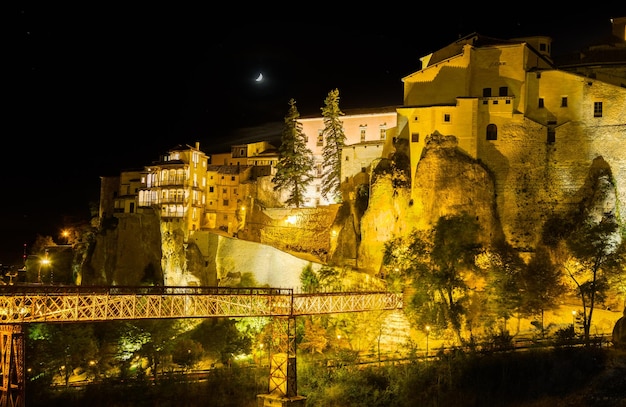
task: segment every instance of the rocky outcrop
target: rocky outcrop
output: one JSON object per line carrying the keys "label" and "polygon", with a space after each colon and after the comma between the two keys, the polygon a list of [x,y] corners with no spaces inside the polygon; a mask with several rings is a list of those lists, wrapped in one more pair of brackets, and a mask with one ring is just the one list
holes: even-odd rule
{"label": "rocky outcrop", "polygon": [[619,348],[626,349],[626,307],[624,310],[623,316],[617,320],[612,333],[612,341],[615,347]]}
{"label": "rocky outcrop", "polygon": [[89,249],[91,256],[82,269],[82,273],[77,278],[81,285],[136,285],[162,283],[163,277],[161,264],[162,254],[162,249],[159,217],[152,212],[141,214],[122,214],[116,218],[111,217],[103,220],[100,229]]}
{"label": "rocky outcrop", "polygon": [[[554,177],[560,170],[551,157],[553,146],[544,147],[543,153],[521,135],[533,125],[525,122],[526,127],[507,129],[519,137],[507,141],[507,152],[513,159],[495,151],[487,155],[488,161],[474,159],[460,149],[456,138],[435,133],[426,138],[422,156],[416,168],[411,169],[406,140],[395,142],[396,151],[388,158],[380,159],[370,168],[342,184],[344,203],[314,208],[266,208],[265,203],[277,200],[270,194],[259,196],[259,185],[249,182],[244,190],[247,212],[237,233],[237,244],[224,243],[233,237],[205,231],[193,231],[186,238],[175,222],[161,222],[153,212],[121,215],[104,220],[90,259],[83,268],[82,284],[137,284],[155,281],[170,285],[215,285],[232,275],[254,274],[260,284],[295,282],[306,262],[351,268],[372,274],[381,271],[385,242],[407,235],[415,229],[425,230],[433,227],[442,216],[467,213],[476,218],[481,226],[481,238],[485,244],[505,240],[521,252],[532,252],[538,243],[548,221],[582,216],[595,219],[606,214],[619,215],[620,192],[616,184],[615,168],[600,155],[585,165],[576,165],[576,174],[565,184]],[[282,271],[278,261],[261,273],[250,261],[261,261],[269,252],[267,246],[300,259],[292,265],[291,258],[279,260],[291,267],[285,280],[278,276]],[[528,153],[529,146],[534,148],[535,155]]]}
{"label": "rocky outcrop", "polygon": [[397,237],[406,236],[414,229],[424,230],[432,227],[443,216],[465,212],[476,217],[482,227],[482,236],[485,243],[502,239],[501,226],[496,212],[494,179],[487,168],[458,149],[456,138],[452,136],[443,136],[436,133],[427,139],[424,151],[413,178],[413,193],[407,184],[398,183],[393,172],[378,176],[372,181],[369,206],[361,222],[361,240],[358,264],[360,268],[374,271],[378,271],[382,265],[382,259],[385,242]]}

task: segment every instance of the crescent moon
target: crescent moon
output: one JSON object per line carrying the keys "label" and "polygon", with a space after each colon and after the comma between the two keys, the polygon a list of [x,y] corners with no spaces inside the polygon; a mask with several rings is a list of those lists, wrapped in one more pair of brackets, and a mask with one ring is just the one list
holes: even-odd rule
{"label": "crescent moon", "polygon": [[257,82],[259,82],[263,80],[263,74],[261,73],[259,73],[258,77],[254,80]]}

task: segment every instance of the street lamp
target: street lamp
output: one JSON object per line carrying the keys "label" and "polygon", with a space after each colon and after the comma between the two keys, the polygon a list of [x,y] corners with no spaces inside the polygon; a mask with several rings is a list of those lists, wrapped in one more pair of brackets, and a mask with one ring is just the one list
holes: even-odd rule
{"label": "street lamp", "polygon": [[48,255],[48,250],[46,250],[45,253],[45,257],[41,259],[40,260],[39,268],[38,269],[38,283],[40,284],[42,283],[41,276],[41,272],[42,266],[47,266],[51,263],[50,262]]}
{"label": "street lamp", "polygon": [[427,324],[425,328],[426,330],[426,356],[428,356],[429,350],[429,335],[431,327],[428,325]]}

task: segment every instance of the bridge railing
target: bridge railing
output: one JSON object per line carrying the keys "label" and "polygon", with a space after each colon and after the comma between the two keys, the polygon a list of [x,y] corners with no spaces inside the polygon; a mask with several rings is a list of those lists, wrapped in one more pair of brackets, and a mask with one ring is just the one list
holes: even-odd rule
{"label": "bridge railing", "polygon": [[294,295],[292,289],[256,287],[227,287],[113,286],[109,287],[89,286],[37,286],[0,286],[0,323],[68,322],[141,319],[207,317],[266,317],[307,315],[376,310],[388,310],[401,308],[402,295],[386,292],[311,293]]}

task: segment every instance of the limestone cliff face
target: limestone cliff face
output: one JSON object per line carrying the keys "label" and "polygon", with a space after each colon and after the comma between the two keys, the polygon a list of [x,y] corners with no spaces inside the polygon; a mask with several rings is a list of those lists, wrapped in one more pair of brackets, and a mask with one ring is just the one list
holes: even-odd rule
{"label": "limestone cliff face", "polygon": [[369,179],[355,179],[345,182],[344,204],[298,209],[266,208],[265,204],[276,201],[273,195],[257,193],[267,188],[251,182],[245,189],[246,203],[249,209],[236,239],[207,231],[195,231],[186,238],[176,222],[161,222],[155,213],[121,214],[104,222],[79,277],[81,284],[137,284],[155,282],[170,285],[215,285],[232,275],[253,274],[259,284],[299,284],[299,274],[308,262],[353,267],[366,272],[375,273],[381,270],[384,244],[391,239],[409,234],[414,229],[429,229],[443,216],[465,212],[475,216],[482,228],[482,238],[485,243],[505,240],[521,252],[533,252],[547,222],[558,217],[584,216],[594,218],[610,213],[619,218],[625,194],[622,187],[625,170],[616,145],[603,156],[570,144],[558,148],[546,143],[539,126],[524,119],[506,126],[500,145],[493,144],[481,146],[483,159],[475,160],[461,150],[454,136],[430,135],[416,168],[408,168],[407,149],[399,143],[392,157],[379,160],[370,171]]}
{"label": "limestone cliff face", "polygon": [[378,271],[382,264],[382,259],[385,242],[393,238],[407,235],[414,229],[429,229],[443,216],[466,212],[476,217],[481,225],[483,241],[488,242],[503,238],[495,206],[495,189],[493,177],[485,167],[459,150],[455,137],[433,134],[427,141],[424,151],[413,178],[413,194],[409,186],[397,188],[393,174],[377,177],[371,186],[370,203],[361,223],[361,232],[362,240],[359,249],[359,267],[367,270]]}
{"label": "limestone cliff face", "polygon": [[413,212],[414,226],[418,229],[430,229],[436,224],[440,217],[464,213],[472,214],[481,226],[483,242],[490,242],[502,238],[501,226],[498,218],[495,197],[495,184],[493,175],[487,168],[458,149],[456,138],[452,136],[443,136],[436,133],[427,138],[426,147],[416,169],[413,181],[413,204],[411,208]]}
{"label": "limestone cliff face", "polygon": [[90,259],[84,267],[79,279],[81,285],[135,285],[159,283],[163,280],[161,266],[162,250],[158,217],[152,213],[122,215],[115,218],[108,218],[104,221],[99,234],[95,238],[90,250],[91,254]]}

